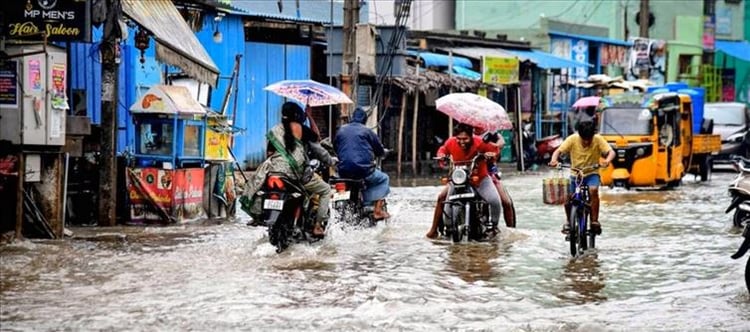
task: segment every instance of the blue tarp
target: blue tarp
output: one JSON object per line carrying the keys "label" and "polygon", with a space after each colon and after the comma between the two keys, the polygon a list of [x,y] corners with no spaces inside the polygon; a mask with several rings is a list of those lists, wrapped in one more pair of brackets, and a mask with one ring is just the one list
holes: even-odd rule
{"label": "blue tarp", "polygon": [[582,35],[572,34],[563,32],[553,31],[549,31],[548,34],[554,37],[563,37],[579,39],[595,42],[623,46],[633,46],[632,42],[625,41],[596,36]]}
{"label": "blue tarp", "polygon": [[[443,67],[448,67],[450,63],[450,57],[447,55],[428,52],[422,52],[410,50],[408,52],[409,55],[419,57],[423,60],[426,66]],[[455,67],[472,68],[472,63],[468,58],[457,56],[453,56],[453,66]]]}
{"label": "blue tarp", "polygon": [[592,67],[592,65],[578,62],[558,57],[549,53],[536,50],[527,51],[515,50],[505,50],[517,56],[523,60],[528,60],[534,63],[540,68],[549,69],[574,68],[577,67]]}
{"label": "blue tarp", "polygon": [[725,53],[726,54],[744,61],[750,61],[750,44],[746,41],[726,41],[716,40],[715,45],[716,49]]}
{"label": "blue tarp", "polygon": [[[453,66],[453,74],[454,74],[473,80],[478,80],[481,78],[481,74],[478,72],[465,68],[457,66]],[[444,72],[448,73],[448,69]]]}

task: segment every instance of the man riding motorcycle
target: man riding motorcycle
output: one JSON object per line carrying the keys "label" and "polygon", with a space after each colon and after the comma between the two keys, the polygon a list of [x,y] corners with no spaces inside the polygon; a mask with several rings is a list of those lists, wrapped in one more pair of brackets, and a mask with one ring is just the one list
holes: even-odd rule
{"label": "man riding motorcycle", "polygon": [[[492,159],[497,155],[497,146],[484,142],[481,137],[474,135],[474,128],[465,124],[459,124],[454,131],[454,136],[448,139],[437,151],[437,158],[443,158],[447,156],[451,156],[454,162],[469,162],[479,153],[484,153],[486,157]],[[501,200],[496,187],[493,182],[489,174],[487,161],[477,164],[474,175],[480,178],[479,182],[475,187],[480,196],[489,204],[490,210],[490,220],[493,226],[493,233],[497,234],[497,226],[499,221],[501,208]],[[426,236],[429,238],[436,238],[439,221],[443,213],[443,203],[451,190],[452,190],[450,182],[443,189],[439,194],[431,227]]]}
{"label": "man riding motorcycle", "polygon": [[381,157],[385,155],[385,150],[378,137],[372,130],[365,126],[368,114],[359,106],[352,114],[350,122],[339,129],[334,139],[334,146],[338,160],[337,169],[340,177],[354,179],[365,179],[365,189],[363,193],[363,200],[365,205],[374,205],[373,216],[375,220],[381,220],[391,218],[384,208],[385,203],[384,199],[390,191],[388,175],[377,169],[374,161],[376,157]]}
{"label": "man riding motorcycle", "polygon": [[[255,193],[259,190],[268,173],[273,172],[285,173],[301,181],[304,166],[308,159],[308,154],[311,154],[322,162],[329,164],[333,162],[329,154],[315,141],[315,137],[305,130],[303,123],[306,115],[300,106],[292,102],[287,102],[282,105],[282,122],[271,129],[267,135],[269,156],[258,168],[246,185],[244,202],[249,202],[249,207],[243,202],[243,209],[250,214],[254,222],[258,222],[258,217],[261,213],[260,201],[254,198]],[[329,217],[330,187],[320,176],[316,175],[303,185],[308,192],[318,195],[320,200],[313,229],[313,235],[317,237],[325,236],[323,226]]]}

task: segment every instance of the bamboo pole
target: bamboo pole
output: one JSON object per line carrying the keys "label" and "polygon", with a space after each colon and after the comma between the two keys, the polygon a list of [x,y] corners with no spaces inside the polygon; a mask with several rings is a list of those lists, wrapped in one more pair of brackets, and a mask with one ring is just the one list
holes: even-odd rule
{"label": "bamboo pole", "polygon": [[413,117],[412,128],[412,171],[414,176],[417,176],[417,137],[418,121],[419,99],[420,94],[418,90],[415,90],[414,101]]}
{"label": "bamboo pole", "polygon": [[398,144],[397,157],[397,177],[401,179],[402,160],[403,150],[404,144],[403,146],[404,129],[406,112],[407,104],[407,94],[405,90],[402,95],[401,108],[401,112],[399,120]]}

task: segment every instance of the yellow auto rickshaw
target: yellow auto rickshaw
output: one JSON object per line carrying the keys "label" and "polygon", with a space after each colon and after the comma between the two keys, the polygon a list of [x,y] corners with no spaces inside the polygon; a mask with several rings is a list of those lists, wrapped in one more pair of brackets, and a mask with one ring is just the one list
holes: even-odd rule
{"label": "yellow auto rickshaw", "polygon": [[602,184],[612,187],[623,187],[628,189],[634,187],[673,187],[679,185],[691,162],[692,122],[692,107],[690,95],[670,93],[644,94],[629,93],[600,98],[599,132],[615,150],[616,157],[607,168],[600,170]]}

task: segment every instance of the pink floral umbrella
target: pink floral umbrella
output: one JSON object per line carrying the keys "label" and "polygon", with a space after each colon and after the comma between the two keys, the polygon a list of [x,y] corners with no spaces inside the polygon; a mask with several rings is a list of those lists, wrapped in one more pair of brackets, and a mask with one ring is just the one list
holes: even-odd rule
{"label": "pink floral umbrella", "polygon": [[456,121],[478,127],[487,131],[512,129],[513,126],[509,119],[507,112],[501,105],[485,97],[471,93],[451,93],[436,100],[436,108]]}
{"label": "pink floral umbrella", "polygon": [[264,90],[270,91],[280,96],[295,100],[307,106],[315,107],[320,106],[340,104],[352,104],[353,102],[347,95],[340,90],[332,86],[314,81],[310,80],[283,80],[265,87]]}
{"label": "pink floral umbrella", "polygon": [[598,106],[600,101],[600,97],[596,96],[591,96],[587,97],[584,97],[579,99],[574,103],[572,107],[575,108],[579,108],[594,107]]}

